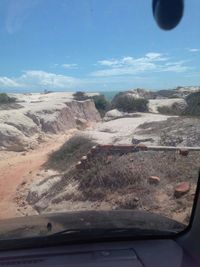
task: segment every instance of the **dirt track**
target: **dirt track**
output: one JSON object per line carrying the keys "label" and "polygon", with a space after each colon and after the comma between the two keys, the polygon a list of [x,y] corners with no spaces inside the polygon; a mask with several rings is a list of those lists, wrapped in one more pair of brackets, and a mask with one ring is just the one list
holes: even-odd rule
{"label": "dirt track", "polygon": [[0,219],[10,218],[18,216],[22,216],[18,209],[17,204],[15,200],[17,189],[25,180],[26,183],[28,179],[31,179],[31,174],[37,172],[46,161],[49,153],[57,149],[73,134],[74,130],[70,130],[67,134],[53,136],[45,142],[40,144],[36,149],[22,153],[12,152],[0,152]]}

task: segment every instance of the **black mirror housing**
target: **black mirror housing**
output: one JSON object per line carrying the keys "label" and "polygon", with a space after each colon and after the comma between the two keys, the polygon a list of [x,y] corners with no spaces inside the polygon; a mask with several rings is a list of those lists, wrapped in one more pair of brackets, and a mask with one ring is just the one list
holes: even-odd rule
{"label": "black mirror housing", "polygon": [[153,14],[154,17],[159,27],[164,30],[170,30],[174,28],[178,25],[182,18],[184,11],[184,0],[153,0],[152,4]]}

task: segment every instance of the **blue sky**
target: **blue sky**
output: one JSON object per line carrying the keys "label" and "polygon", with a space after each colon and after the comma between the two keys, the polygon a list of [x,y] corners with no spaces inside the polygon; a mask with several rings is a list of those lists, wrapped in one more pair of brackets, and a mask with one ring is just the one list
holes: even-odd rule
{"label": "blue sky", "polygon": [[68,91],[81,90],[92,91],[125,90],[137,87],[151,89],[173,88],[180,85],[200,85],[200,39],[199,20],[200,0],[185,0],[186,7],[184,17],[178,27],[172,31],[163,31],[158,28],[153,19],[150,0],[43,0],[0,0],[0,91],[31,91],[48,89],[49,90]]}

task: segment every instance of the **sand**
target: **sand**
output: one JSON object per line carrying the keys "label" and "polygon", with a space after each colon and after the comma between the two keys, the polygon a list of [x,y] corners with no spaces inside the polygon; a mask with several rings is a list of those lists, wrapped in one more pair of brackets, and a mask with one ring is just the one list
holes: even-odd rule
{"label": "sand", "polygon": [[23,215],[19,211],[17,202],[15,199],[17,190],[19,186],[23,186],[23,184],[28,183],[33,177],[38,178],[35,174],[42,169],[42,165],[46,162],[49,153],[59,148],[69,137],[73,135],[74,131],[75,130],[71,130],[66,133],[67,134],[55,135],[50,138],[47,138],[46,142],[40,144],[36,149],[21,153],[13,152],[0,152],[0,219],[10,218]]}

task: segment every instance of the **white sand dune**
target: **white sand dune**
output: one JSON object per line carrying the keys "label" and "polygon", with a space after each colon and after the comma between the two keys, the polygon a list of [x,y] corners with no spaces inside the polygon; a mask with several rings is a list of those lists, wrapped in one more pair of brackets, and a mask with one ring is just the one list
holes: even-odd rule
{"label": "white sand dune", "polygon": [[97,123],[95,127],[90,129],[84,132],[87,134],[93,139],[99,143],[102,144],[130,144],[133,137],[136,133],[137,128],[142,124],[145,123],[150,122],[167,120],[170,116],[163,115],[159,114],[143,113],[136,113],[133,115],[138,115],[138,117],[128,118],[121,118],[113,120],[107,122]]}

